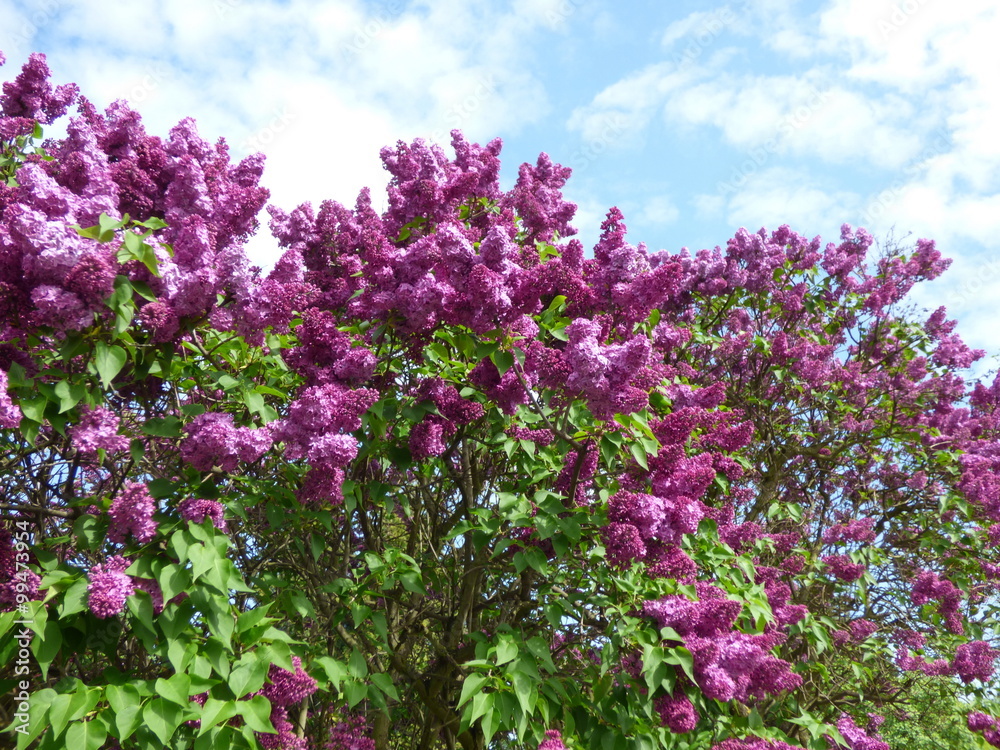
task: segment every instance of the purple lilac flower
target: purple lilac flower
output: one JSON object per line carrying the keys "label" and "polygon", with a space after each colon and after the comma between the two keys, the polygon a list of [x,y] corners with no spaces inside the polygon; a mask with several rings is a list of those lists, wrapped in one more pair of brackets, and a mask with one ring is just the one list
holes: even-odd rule
{"label": "purple lilac flower", "polygon": [[364,716],[359,714],[352,715],[342,711],[340,720],[330,728],[328,741],[323,745],[323,750],[375,750],[375,743],[369,736],[369,729],[368,724]]}
{"label": "purple lilac flower", "polygon": [[50,124],[65,113],[68,107],[77,97],[79,88],[74,84],[65,84],[57,87],[53,90],[48,80],[50,73],[44,54],[32,53],[15,80],[3,84],[3,94],[0,98],[0,107],[6,117],[35,119],[44,124]]}
{"label": "purple lilac flower", "polygon": [[821,558],[831,575],[846,582],[852,582],[858,580],[864,575],[866,568],[865,564],[855,563],[846,555],[839,554],[825,556]]}
{"label": "purple lilac flower", "polygon": [[134,593],[135,586],[131,578],[124,573],[130,563],[123,557],[117,555],[107,559],[104,564],[96,564],[91,568],[88,590],[90,611],[97,617],[103,619],[117,615],[124,610],[127,597]]}
{"label": "purple lilac flower", "polygon": [[84,409],[80,418],[80,422],[69,430],[69,434],[75,448],[85,456],[96,456],[98,450],[103,449],[109,453],[125,450],[129,447],[129,440],[126,436],[118,434],[119,418],[112,412],[101,407]]}
{"label": "purple lilac flower", "polygon": [[123,543],[127,534],[132,534],[139,543],[146,543],[155,537],[157,525],[153,518],[156,505],[145,484],[134,482],[126,484],[112,504],[108,512],[111,520],[108,536],[112,542]]}
{"label": "purple lilac flower", "polygon": [[211,518],[216,528],[224,529],[225,525],[224,518],[224,506],[216,500],[188,498],[178,503],[178,511],[184,520],[196,523],[201,523],[207,518]]}
{"label": "purple lilac flower", "polygon": [[8,378],[6,370],[0,370],[0,427],[7,429],[15,429],[19,426],[22,415],[19,408],[14,405],[8,393]]}
{"label": "purple lilac flower", "polygon": [[562,743],[561,733],[557,730],[547,730],[545,733],[545,739],[538,745],[538,750],[567,750],[563,742]]}
{"label": "purple lilac flower", "polygon": [[272,664],[268,673],[269,684],[264,687],[262,693],[270,702],[274,706],[287,707],[297,704],[317,690],[317,682],[302,669],[300,657],[291,657],[296,672],[291,672]]}
{"label": "purple lilac flower", "polygon": [[694,706],[685,693],[678,691],[671,695],[660,696],[654,702],[654,707],[661,719],[662,723],[674,733],[686,733],[692,731],[698,723],[700,717]]}
{"label": "purple lilac flower", "polygon": [[844,714],[836,723],[837,728],[843,737],[847,740],[850,750],[891,750],[890,746],[878,737],[872,737],[859,727],[850,716]]}
{"label": "purple lilac flower", "polygon": [[277,732],[277,734],[256,732],[256,736],[261,746],[267,750],[307,750],[309,745],[306,739],[298,737],[295,733],[295,728],[288,719],[288,714],[285,708],[273,705],[269,719]]}
{"label": "purple lilac flower", "polygon": [[998,653],[986,641],[973,641],[958,645],[952,667],[965,685],[977,679],[987,683],[994,672],[994,666]]}

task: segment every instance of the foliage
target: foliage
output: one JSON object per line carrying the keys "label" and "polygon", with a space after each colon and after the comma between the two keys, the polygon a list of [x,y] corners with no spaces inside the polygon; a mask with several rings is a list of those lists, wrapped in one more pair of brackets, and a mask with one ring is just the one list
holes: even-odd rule
{"label": "foliage", "polygon": [[[789,230],[740,232],[723,249],[654,253],[627,243],[621,212],[610,210],[591,258],[571,235],[574,207],[560,196],[569,171],[541,155],[507,192],[498,187],[500,141],[478,146],[453,133],[454,158],[418,140],[381,153],[390,178],[387,211],[377,214],[366,189],[352,211],[332,201],[271,212],[270,231],[286,252],[265,278],[241,250],[267,200],[260,155],[232,165],[224,141],[210,146],[185,119],[165,139],[146,134],[138,115],[120,101],[101,114],[72,87],[51,88],[43,57],[36,55],[3,94],[0,202],[0,404],[4,498],[0,506],[0,690],[17,747],[328,748],[580,747],[757,750],[888,747],[862,705],[890,717],[891,738],[935,735],[932,695],[989,698],[1000,564],[1000,382],[966,384],[960,374],[983,354],[964,346],[942,308],[923,321],[903,306],[911,287],[948,267],[930,240],[870,260],[871,235],[844,225],[841,242],[822,246]],[[960,741],[999,743],[1000,731],[979,713]],[[43,142],[40,127],[75,107],[65,138]]]}

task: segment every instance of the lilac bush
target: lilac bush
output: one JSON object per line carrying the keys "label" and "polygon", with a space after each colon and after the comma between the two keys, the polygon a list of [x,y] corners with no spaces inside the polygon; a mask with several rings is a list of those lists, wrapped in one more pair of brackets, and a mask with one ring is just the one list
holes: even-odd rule
{"label": "lilac bush", "polygon": [[[225,141],[209,145],[186,118],[163,137],[150,135],[127,102],[115,102],[102,113],[71,85],[51,86],[44,58],[36,54],[3,93],[0,123],[0,423],[4,441],[3,502],[0,506],[0,648],[18,649],[16,619],[30,622],[35,663],[31,717],[10,724],[19,746],[350,748],[662,747],[725,750],[880,750],[882,714],[900,720],[932,679],[949,695],[987,709],[995,674],[996,589],[1000,578],[1000,381],[966,382],[965,370],[984,355],[962,343],[944,309],[919,315],[905,305],[910,290],[949,266],[931,240],[877,252],[867,231],[844,225],[838,242],[822,243],[788,229],[737,232],[722,248],[657,252],[628,241],[624,214],[612,207],[592,251],[572,237],[575,206],[560,193],[571,173],[543,154],[505,191],[499,183],[500,140],[480,146],[453,132],[453,155],[420,140],[384,149],[389,207],[379,214],[366,188],[351,209],[333,201],[268,210],[270,232],[284,254],[268,274],[251,266],[243,250],[268,199],[261,155],[232,164]],[[997,718],[970,707],[967,729],[996,745]],[[46,141],[41,127],[68,113],[67,137]]]}

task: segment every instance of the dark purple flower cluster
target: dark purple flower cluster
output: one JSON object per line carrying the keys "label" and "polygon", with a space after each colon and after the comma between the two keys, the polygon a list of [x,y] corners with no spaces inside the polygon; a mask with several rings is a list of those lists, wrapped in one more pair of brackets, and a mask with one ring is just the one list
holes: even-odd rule
{"label": "dark purple flower cluster", "polygon": [[323,746],[323,750],[376,750],[374,741],[369,736],[370,732],[367,721],[363,715],[359,714],[352,715],[341,711],[341,718],[329,729],[329,739]]}
{"label": "dark purple flower cluster", "polygon": [[294,673],[272,664],[268,673],[268,684],[263,688],[262,693],[272,705],[286,708],[300,703],[303,699],[316,691],[318,686],[316,680],[307,674],[302,667],[300,657],[291,657],[295,669]]}
{"label": "dark purple flower cluster", "polygon": [[767,740],[755,737],[747,737],[742,739],[732,738],[728,739],[720,743],[713,745],[711,750],[806,750],[800,746],[793,746],[779,740]]}
{"label": "dark purple flower cluster", "polygon": [[0,427],[7,429],[15,429],[19,426],[22,415],[20,409],[14,405],[8,392],[8,376],[5,370],[0,369]]}
{"label": "dark purple flower cluster", "polygon": [[699,714],[690,700],[683,691],[676,691],[672,694],[660,696],[654,700],[654,708],[659,715],[662,723],[674,733],[687,733],[693,730],[699,721]]}
{"label": "dark purple flower cluster", "polygon": [[545,739],[538,745],[538,750],[567,750],[562,740],[561,733],[557,730],[547,730],[545,733]]}
{"label": "dark purple flower cluster", "polygon": [[822,561],[826,566],[830,574],[839,579],[846,582],[852,582],[860,579],[866,571],[866,566],[861,563],[855,563],[849,556],[841,554],[822,556]]}

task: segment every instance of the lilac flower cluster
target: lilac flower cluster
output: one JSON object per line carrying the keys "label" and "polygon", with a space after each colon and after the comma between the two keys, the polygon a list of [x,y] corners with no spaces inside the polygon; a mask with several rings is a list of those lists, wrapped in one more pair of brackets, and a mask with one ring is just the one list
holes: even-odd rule
{"label": "lilac flower cluster", "polygon": [[837,729],[848,743],[850,750],[891,750],[890,745],[877,736],[872,737],[857,725],[851,717],[845,714],[836,721]]}
{"label": "lilac flower cluster", "polygon": [[767,740],[755,737],[741,738],[743,739],[731,738],[720,743],[713,745],[711,750],[806,750],[800,746],[793,746],[779,740]]}
{"label": "lilac flower cluster", "polygon": [[768,653],[785,637],[775,632],[751,636],[733,629],[742,608],[742,603],[727,598],[722,590],[710,584],[698,583],[699,601],[691,601],[679,594],[644,603],[643,614],[653,620],[659,628],[671,627],[681,638],[694,657],[695,680],[707,697],[723,701],[748,699],[792,689],[801,685],[802,678],[791,671],[788,663]]}
{"label": "lilac flower cluster", "polygon": [[1000,720],[979,711],[975,711],[970,713],[967,718],[967,725],[969,730],[975,732],[982,733],[984,739],[992,746],[1000,748]]}
{"label": "lilac flower cluster", "polygon": [[331,503],[340,503],[344,468],[357,454],[357,441],[349,434],[361,427],[360,416],[378,399],[378,391],[367,388],[351,389],[339,383],[332,382],[321,386],[314,386],[304,389],[289,410],[288,416],[273,423],[275,442],[285,442],[285,456],[290,459],[308,459],[311,470],[299,495],[301,500]]}
{"label": "lilac flower cluster", "polygon": [[944,618],[947,627],[950,632],[961,635],[964,631],[959,610],[962,598],[962,592],[950,581],[940,577],[934,572],[925,570],[919,574],[913,583],[911,591],[911,598],[914,604],[919,606],[932,601],[939,601],[938,613]]}
{"label": "lilac flower cluster", "polygon": [[693,730],[699,721],[699,714],[686,694],[681,691],[676,691],[672,694],[661,696],[654,700],[654,708],[659,715],[662,723],[674,733],[687,733]]}
{"label": "lilac flower cluster", "polygon": [[225,508],[219,501],[204,499],[188,498],[178,503],[178,511],[184,520],[196,523],[201,523],[207,518],[211,519],[215,527],[221,529],[225,528],[224,514]]}
{"label": "lilac flower cluster", "polygon": [[15,429],[19,426],[22,415],[19,408],[14,405],[8,392],[8,376],[5,370],[0,369],[0,428],[9,429]]}
{"label": "lilac flower cluster", "polygon": [[119,424],[119,417],[112,412],[102,407],[83,409],[79,423],[69,430],[69,435],[75,448],[86,456],[96,456],[98,450],[103,449],[110,454],[125,450],[129,447],[129,440],[126,436],[118,434]]}
{"label": "lilac flower cluster", "polygon": [[88,601],[91,612],[98,618],[105,619],[119,614],[124,610],[127,598],[135,592],[135,585],[131,578],[124,573],[130,564],[124,557],[116,555],[107,559],[104,564],[95,564],[90,571],[88,590]]}
{"label": "lilac flower cluster", "polygon": [[318,686],[316,680],[307,674],[302,667],[300,658],[292,656],[292,661],[296,671],[292,672],[272,664],[268,672],[268,683],[261,692],[269,701],[274,706],[286,708],[300,703],[303,699],[316,691]]}
{"label": "lilac flower cluster", "polygon": [[184,460],[201,471],[210,471],[216,466],[227,472],[234,472],[240,461],[252,464],[271,448],[272,438],[270,425],[259,428],[236,427],[230,413],[208,412],[195,417],[187,427],[187,437],[181,442],[181,452]]}
{"label": "lilac flower cluster", "polygon": [[144,483],[128,482],[113,501],[108,513],[111,519],[108,536],[112,542],[123,543],[130,533],[140,543],[148,542],[156,536],[157,524],[152,518],[157,506]]}
{"label": "lilac flower cluster", "polygon": [[538,745],[538,750],[567,750],[562,740],[561,733],[557,730],[547,730],[545,733],[545,739]]}
{"label": "lilac flower cluster", "polygon": [[[197,135],[193,120],[183,120],[165,140],[147,135],[136,112],[120,101],[111,105],[103,115],[78,94],[73,84],[51,87],[44,55],[32,55],[15,81],[4,84],[0,137],[3,141],[32,131],[36,120],[48,125],[77,100],[78,115],[69,121],[66,138],[46,145],[51,160],[28,160],[17,173],[21,190],[0,193],[0,321],[17,329],[42,325],[61,331],[84,328],[106,312],[103,302],[111,292],[115,276],[120,273],[149,284],[159,298],[149,312],[140,311],[139,320],[148,326],[154,342],[165,342],[178,330],[181,319],[213,313],[219,292],[231,295],[237,308],[252,296],[250,270],[241,245],[257,225],[255,217],[269,194],[257,185],[264,162],[259,154],[231,167],[224,143],[212,147]],[[93,226],[102,212],[116,220],[127,214],[140,221],[155,217],[166,220],[168,227],[147,241],[156,252],[161,274],[155,277],[139,263],[120,265],[109,247],[79,236],[73,226]],[[226,313],[217,315],[225,323]]]}
{"label": "lilac flower cluster", "polygon": [[866,571],[866,566],[861,563],[855,563],[849,556],[841,554],[822,556],[822,561],[826,566],[831,575],[845,582],[850,582],[858,580],[863,576]]}
{"label": "lilac flower cluster", "polygon": [[257,740],[264,750],[308,750],[309,744],[306,739],[298,737],[295,732],[295,728],[288,719],[288,713],[286,708],[272,705],[270,720],[277,733],[256,733]]}
{"label": "lilac flower cluster", "polygon": [[362,714],[348,714],[342,711],[340,719],[330,728],[328,741],[323,745],[323,750],[377,750],[374,741],[369,737],[370,732],[367,721]]}

